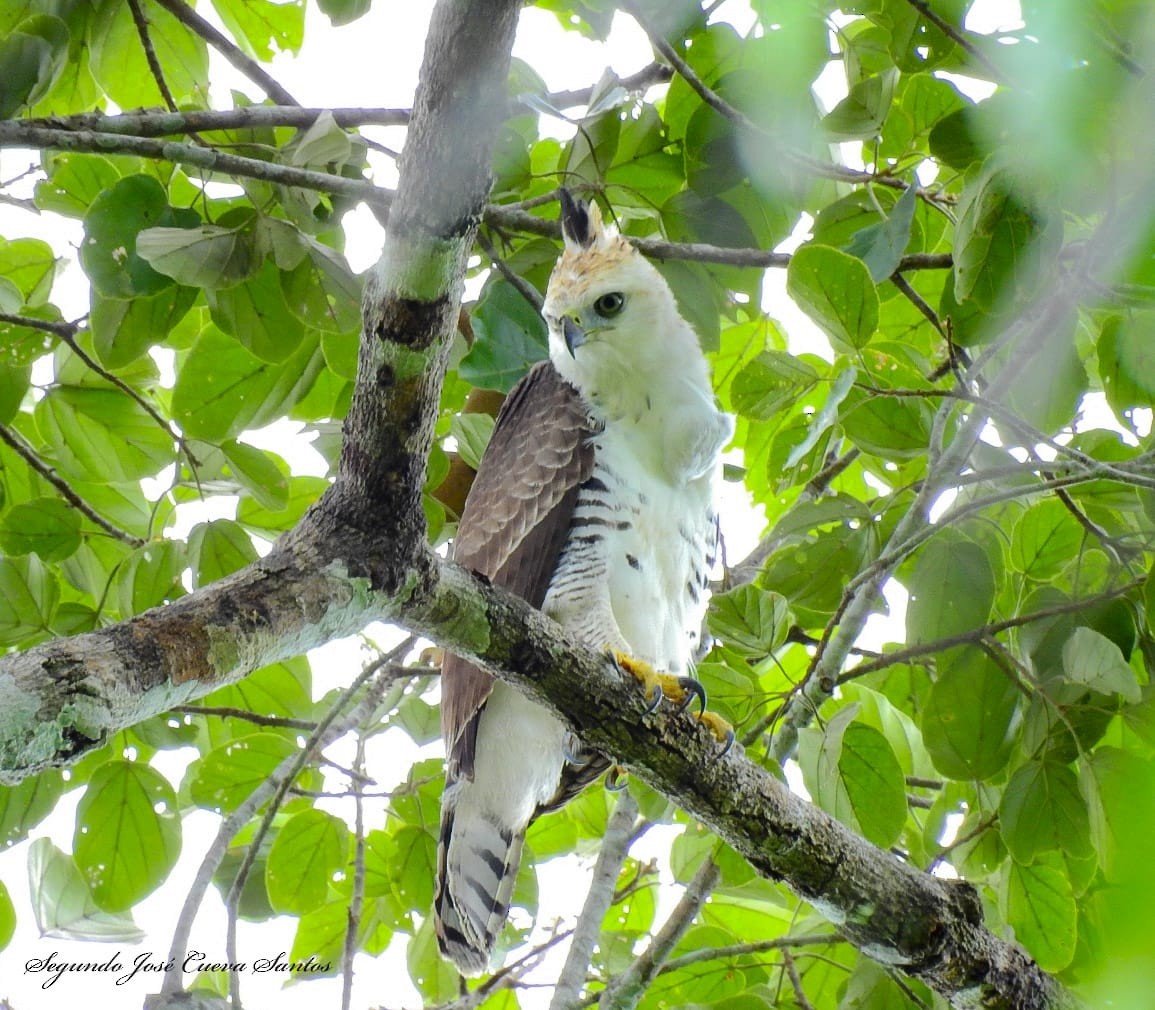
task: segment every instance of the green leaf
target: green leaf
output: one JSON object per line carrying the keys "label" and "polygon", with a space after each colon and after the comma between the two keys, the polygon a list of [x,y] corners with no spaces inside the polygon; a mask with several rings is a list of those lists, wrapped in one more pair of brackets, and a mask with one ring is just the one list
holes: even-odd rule
{"label": "green leaf", "polygon": [[264,783],[284,760],[297,752],[297,742],[277,733],[262,731],[234,739],[213,750],[197,763],[190,767],[189,794],[196,805],[218,812],[235,810],[256,788]]}
{"label": "green leaf", "polygon": [[0,522],[0,551],[11,556],[20,556],[35,552],[43,561],[59,561],[71,555],[81,545],[80,516],[71,506],[56,498],[39,498],[17,504],[5,514]]}
{"label": "green leaf", "polygon": [[212,442],[220,442],[236,436],[248,428],[259,427],[281,416],[306,393],[325,365],[316,334],[305,339],[294,355],[285,362],[274,364],[260,360],[239,343],[212,326],[207,326],[178,370],[172,404],[173,417],[186,435]]}
{"label": "green leaf", "polygon": [[1042,202],[1041,194],[1027,194],[1009,170],[991,166],[974,178],[968,178],[960,208],[954,249],[955,297],[961,302],[972,299],[988,312],[1029,296],[1035,291],[1058,252],[1062,237],[1061,219]]}
{"label": "green leaf", "polygon": [[51,573],[34,554],[21,558],[0,558],[0,644],[9,645],[19,643],[48,630],[59,596],[58,584]]}
{"label": "green leaf", "polygon": [[271,454],[247,444],[230,440],[219,446],[233,475],[255,501],[264,508],[274,512],[283,509],[288,505],[289,486],[288,479],[274,460]]}
{"label": "green leaf", "polygon": [[329,18],[332,25],[336,27],[348,24],[358,19],[368,12],[371,6],[372,0],[317,0],[318,8]]}
{"label": "green leaf", "polygon": [[[13,240],[0,240],[0,274],[21,291],[26,307],[43,307],[50,296],[59,262],[51,246],[39,239],[22,238]],[[23,312],[27,316],[33,313]]]}
{"label": "green leaf", "polygon": [[350,834],[344,822],[333,815],[317,809],[309,809],[294,815],[279,830],[268,855],[265,877],[270,902],[277,912],[300,915],[318,908],[325,901],[333,875],[345,867],[349,853]]}
{"label": "green leaf", "polygon": [[181,823],[174,790],[164,777],[146,764],[113,759],[100,766],[92,776],[77,809],[73,849],[76,866],[82,871],[98,906],[109,911],[125,911],[160,885],[174,865],[181,849]]}
{"label": "green leaf", "polygon": [[827,335],[838,352],[851,353],[867,344],[877,329],[879,318],[879,299],[869,271],[863,261],[831,247],[811,244],[800,247],[792,257],[787,272],[787,291],[800,307]]}
{"label": "green leaf", "polygon": [[[188,227],[153,226],[139,232],[136,239],[136,254],[155,271],[184,285],[213,291],[241,283],[255,274],[261,266],[254,248],[253,234],[247,223],[231,228],[199,223],[198,219]],[[245,317],[246,306],[229,302],[227,310],[222,312],[227,321],[239,324]],[[256,315],[256,309],[251,305],[247,307],[248,317]]]}
{"label": "green leaf", "polygon": [[36,205],[42,209],[72,217],[83,217],[92,203],[103,191],[112,187],[122,175],[108,158],[95,154],[64,152],[56,152],[46,164],[48,177],[37,183],[35,193]]}
{"label": "green leaf", "polygon": [[462,378],[479,387],[508,392],[532,365],[548,356],[548,338],[545,323],[536,309],[509,282],[498,280],[487,285],[482,298],[474,312],[472,322],[475,337],[473,345],[460,362],[459,373]]}
{"label": "green leaf", "polygon": [[458,992],[458,972],[440,955],[433,928],[433,917],[429,915],[407,945],[406,962],[411,980],[427,1003],[438,1003],[455,998]]}
{"label": "green leaf", "polygon": [[319,477],[291,477],[288,482],[288,498],[285,506],[278,510],[271,510],[253,500],[242,498],[238,506],[237,519],[241,524],[262,533],[279,533],[289,529],[303,516],[308,507],[329,487],[329,481]]}
{"label": "green leaf", "polygon": [[845,995],[838,1005],[838,1010],[919,1010],[933,1005],[933,1000],[928,989],[924,985],[909,979],[904,979],[901,985],[884,967],[865,956],[861,956],[847,982]]}
{"label": "green leaf", "polygon": [[1006,921],[1015,929],[1015,937],[1028,951],[1044,971],[1057,972],[1068,966],[1075,955],[1077,932],[1077,908],[1071,885],[1065,874],[1054,866],[1042,863],[1027,865],[1011,863],[1007,872],[1004,903]]}
{"label": "green leaf", "polygon": [[145,229],[160,227],[181,234],[199,224],[200,218],[195,211],[170,208],[165,188],[154,178],[146,175],[133,175],[122,179],[98,196],[84,217],[85,236],[79,256],[82,267],[101,295],[122,299],[154,294],[171,285],[173,281],[153,268],[137,248],[140,235]]}
{"label": "green leaf", "polygon": [[822,126],[833,139],[841,141],[870,139],[878,134],[889,113],[899,72],[892,67],[882,73],[860,80],[852,85],[847,96],[839,101],[833,110],[822,119]]}
{"label": "green leaf", "polygon": [[71,856],[64,853],[45,836],[32,841],[28,851],[28,874],[35,920],[41,937],[126,943],[139,943],[146,934],[135,925],[130,913],[114,913],[100,909],[96,904],[82,874]]}
{"label": "green leaf", "polygon": [[288,310],[308,326],[321,332],[341,334],[360,331],[361,280],[352,273],[342,254],[306,236],[307,254],[296,267],[281,274],[281,284]]}
{"label": "green leaf", "polygon": [[1111,315],[1103,324],[1097,346],[1098,370],[1108,401],[1116,412],[1122,414],[1136,407],[1147,407],[1155,405],[1155,357],[1152,350],[1155,333],[1155,312],[1136,310],[1126,316]]}
{"label": "green leaf", "polygon": [[430,906],[433,898],[433,884],[436,876],[437,856],[437,842],[433,834],[423,828],[415,826],[405,826],[392,835],[393,846],[394,885],[396,891],[408,907],[422,909]]}
{"label": "green leaf", "polygon": [[[201,700],[206,707],[228,708],[261,715],[294,719],[310,719],[313,714],[311,667],[304,657],[295,658],[262,667],[236,683],[218,689]],[[218,746],[234,738],[251,734],[253,724],[241,718],[206,719],[206,733],[213,746]],[[263,730],[295,742],[300,729],[284,727]]]}
{"label": "green leaf", "polygon": [[14,935],[17,923],[15,909],[6,886],[0,880],[0,951],[8,946]]}
{"label": "green leaf", "polygon": [[757,357],[746,363],[734,378],[731,388],[733,408],[744,416],[763,421],[771,419],[820,381],[819,373],[807,362],[783,351],[766,350],[759,353]]}
{"label": "green leaf", "polygon": [[746,656],[761,658],[769,655],[784,642],[789,628],[789,613],[787,600],[777,593],[765,590],[750,583],[736,589],[713,597],[708,617],[708,626],[711,633],[729,647]]}
{"label": "green leaf", "polygon": [[912,644],[928,642],[980,628],[986,624],[995,596],[995,577],[986,552],[977,544],[958,535],[944,533],[926,544],[919,553],[910,576],[905,580],[910,594],[906,617],[907,640]]}
{"label": "green leaf", "polygon": [[1143,696],[1134,671],[1125,659],[1118,645],[1102,634],[1087,627],[1078,627],[1073,631],[1062,651],[1063,666],[1067,679],[1074,683],[1083,684],[1103,694],[1120,694],[1127,702],[1138,704]]}
{"label": "green leaf", "polygon": [[[163,106],[165,102],[149,65],[128,4],[113,4],[110,9],[94,19],[89,39],[92,74],[111,99],[122,109]],[[149,37],[170,93],[179,106],[190,101],[197,107],[208,107],[208,56],[205,41],[154,0],[140,0],[141,9],[149,28]]]}
{"label": "green leaf", "polygon": [[105,481],[128,481],[153,476],[175,458],[173,439],[136,401],[119,390],[65,386],[51,389],[37,404],[35,414],[37,426],[45,440],[52,446],[62,470],[82,480]]}
{"label": "green leaf", "polygon": [[1069,510],[1058,500],[1049,499],[1033,505],[1023,514],[1015,525],[1011,540],[1010,559],[1015,568],[1022,573],[1040,581],[1049,580],[1079,554],[1086,534]]}
{"label": "green leaf", "polygon": [[33,103],[35,94],[45,91],[45,84],[50,84],[54,69],[53,48],[47,40],[24,32],[13,32],[0,39],[0,79],[4,80],[5,86],[0,95],[0,118],[9,119],[24,106]]}
{"label": "green leaf", "polygon": [[274,2],[270,0],[213,0],[213,6],[234,38],[245,53],[267,63],[278,53],[289,52],[296,53],[302,45],[305,16],[304,3],[295,2]]}
{"label": "green leaf", "polygon": [[452,416],[450,424],[450,434],[457,440],[457,450],[463,461],[475,470],[479,468],[480,462],[495,426],[495,418],[485,413],[465,413]]}
{"label": "green leaf", "polygon": [[975,647],[963,647],[943,654],[937,663],[938,674],[922,717],[923,738],[936,768],[947,777],[962,780],[991,778],[1005,766],[1010,758],[1019,721],[1018,692],[1009,678],[982,650]]}
{"label": "green leaf", "polygon": [[883,222],[866,227],[857,232],[845,249],[847,253],[860,259],[866,264],[872,279],[876,284],[888,279],[898,266],[909,242],[916,204],[917,185],[911,184],[904,192],[892,209],[889,217]]}
{"label": "green leaf", "polygon": [[15,786],[0,786],[0,849],[6,849],[22,839],[52,811],[64,790],[62,773],[56,769],[48,769],[25,779]]}
{"label": "green leaf", "polygon": [[888,847],[898,839],[906,819],[905,779],[900,765],[885,737],[873,727],[853,721],[858,709],[857,705],[850,705],[839,711],[827,724],[817,756],[817,779],[810,788],[820,806],[879,846]]}
{"label": "green leaf", "polygon": [[189,558],[193,574],[194,588],[200,588],[238,570],[256,559],[257,555],[249,536],[242,527],[232,520],[222,519],[196,525],[188,536]]}
{"label": "green leaf", "polygon": [[1094,853],[1091,841],[1088,807],[1080,791],[1076,775],[1069,767],[1049,761],[1031,761],[1018,769],[1007,784],[1000,805],[1000,820],[1002,835],[1012,856],[1018,863],[1029,864],[1039,854],[1057,849],[1076,857],[1085,857]]}
{"label": "green leaf", "polygon": [[103,297],[94,287],[89,322],[95,352],[103,364],[110,369],[119,369],[134,361],[153,345],[165,339],[191,308],[197,296],[195,288],[171,284],[155,294],[126,299]]}
{"label": "green leaf", "polygon": [[119,570],[117,576],[116,591],[121,617],[130,617],[168,600],[175,599],[184,593],[180,580],[186,564],[183,546],[171,540],[160,540],[137,548]]}

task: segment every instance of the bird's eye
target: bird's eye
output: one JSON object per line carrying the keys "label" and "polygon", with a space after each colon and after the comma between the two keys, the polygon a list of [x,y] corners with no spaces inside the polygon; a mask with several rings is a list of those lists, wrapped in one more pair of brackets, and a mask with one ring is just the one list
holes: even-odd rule
{"label": "bird's eye", "polygon": [[606,318],[615,316],[620,313],[624,305],[624,295],[619,292],[609,292],[599,297],[594,303],[594,309],[601,316]]}

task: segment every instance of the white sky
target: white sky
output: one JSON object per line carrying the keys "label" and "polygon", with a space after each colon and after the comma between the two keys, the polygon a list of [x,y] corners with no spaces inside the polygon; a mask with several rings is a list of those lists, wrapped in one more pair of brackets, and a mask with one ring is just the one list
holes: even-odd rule
{"label": "white sky", "polygon": [[[369,16],[335,31],[310,3],[303,51],[298,58],[281,57],[270,70],[304,106],[410,106],[432,2],[390,3],[378,0]],[[155,977],[115,988],[107,978],[88,974],[67,975],[45,992],[40,987],[45,978],[22,973],[25,961],[56,951],[58,960],[104,960],[111,952],[111,946],[39,939],[32,924],[25,869],[25,844],[0,856],[0,876],[11,893],[20,920],[16,938],[0,956],[0,993],[18,1010],[88,1005],[140,1006],[145,994],[160,988]],[[586,87],[609,65],[623,78],[649,63],[651,53],[644,36],[631,19],[619,15],[605,46],[563,31],[553,15],[530,7],[523,11],[514,52],[543,75],[551,90]],[[182,856],[166,885],[136,908],[135,917],[148,936],[139,946],[119,945],[123,962],[146,950],[163,961],[178,908],[220,820],[201,810],[185,818]],[[53,295],[67,318],[79,317],[88,309],[87,284],[74,259],[81,233],[79,222],[31,214],[0,204],[0,235],[9,238],[28,235],[45,238],[68,260]],[[353,1006],[418,1007],[421,999],[410,985],[402,954],[357,958]],[[302,983],[284,989],[273,976],[249,976],[241,981],[247,1006],[302,1010],[339,1005],[340,980]],[[574,857],[539,866],[543,922],[580,908],[592,862]],[[369,771],[377,770],[381,789],[398,784],[412,760],[440,753],[439,746],[418,748],[396,730],[375,743],[369,754]],[[351,639],[311,652],[317,694],[348,682],[367,657],[359,639]],[[278,452],[291,461],[295,473],[324,473],[323,461],[297,434],[301,426],[283,422],[245,439]],[[765,307],[782,322],[796,350],[826,346],[784,294],[784,272],[769,271]],[[261,925],[239,924],[238,945],[242,958],[270,956],[290,948],[296,919],[282,918]],[[384,233],[363,208],[347,217],[347,256],[355,270],[367,269],[379,256]],[[192,946],[224,960],[225,914],[216,890],[211,888],[196,924]],[[1019,20],[1016,0],[978,0],[967,23],[978,32],[1011,26]],[[31,836],[49,837],[68,850],[79,791],[75,791]],[[252,85],[213,53],[212,77],[217,107],[228,107],[230,87],[260,98]],[[194,522],[234,514],[235,499],[219,498],[185,511],[175,535],[184,535]],[[665,853],[677,828],[653,830],[632,852],[642,860]],[[760,533],[748,520],[728,532],[730,558],[741,557]],[[159,754],[153,763],[177,785],[192,753]],[[36,159],[19,151],[0,151],[0,178],[12,177]],[[718,13],[744,26],[750,14],[745,0],[730,0]],[[396,176],[388,159],[370,152],[377,180],[391,186]],[[677,898],[677,891],[664,887],[659,900],[659,922]],[[547,992],[521,995],[523,1007],[546,1006]],[[367,803],[367,826],[381,826],[382,812]],[[389,147],[400,147],[397,132],[384,130],[377,134]],[[384,645],[393,638],[386,628],[370,628],[369,633]],[[562,948],[538,980],[555,978]],[[560,122],[547,127],[563,137],[573,131]],[[337,748],[330,750],[338,761],[352,759]],[[902,598],[891,600],[901,621]],[[805,238],[803,228],[792,238],[791,247]],[[880,628],[876,634],[893,640],[893,633]],[[212,18],[211,7],[202,3],[199,10]],[[823,96],[832,106],[837,91]]]}

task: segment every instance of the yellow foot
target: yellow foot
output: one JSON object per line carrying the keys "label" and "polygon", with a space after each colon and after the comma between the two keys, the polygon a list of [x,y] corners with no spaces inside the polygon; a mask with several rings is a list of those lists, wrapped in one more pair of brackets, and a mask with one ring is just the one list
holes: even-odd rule
{"label": "yellow foot", "polygon": [[723,745],[722,755],[729,751],[735,740],[735,731],[727,721],[715,713],[706,711],[706,692],[702,685],[694,678],[658,672],[650,665],[627,654],[614,649],[608,649],[609,654],[618,668],[628,673],[641,683],[648,706],[647,712],[655,711],[664,698],[674,704],[679,711],[687,707],[696,699],[701,703],[696,718],[706,726],[718,742]]}
{"label": "yellow foot", "polygon": [[684,709],[694,698],[698,698],[704,712],[706,698],[705,692],[699,683],[691,678],[658,672],[649,664],[620,651],[610,649],[609,652],[618,668],[628,673],[641,683],[650,712],[656,709],[663,698]]}

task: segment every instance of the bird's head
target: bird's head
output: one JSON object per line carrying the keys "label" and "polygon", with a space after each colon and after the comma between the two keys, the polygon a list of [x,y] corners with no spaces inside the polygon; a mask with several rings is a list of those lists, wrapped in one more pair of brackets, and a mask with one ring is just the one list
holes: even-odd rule
{"label": "bird's head", "polygon": [[[560,373],[586,394],[623,382],[636,382],[640,372],[647,375],[663,368],[670,355],[698,354],[696,335],[680,317],[672,294],[662,275],[612,226],[603,223],[598,204],[575,201],[565,189],[560,189],[562,229],[565,247],[551,275],[542,312],[548,325],[551,359]],[[684,349],[679,342],[690,342]]]}

